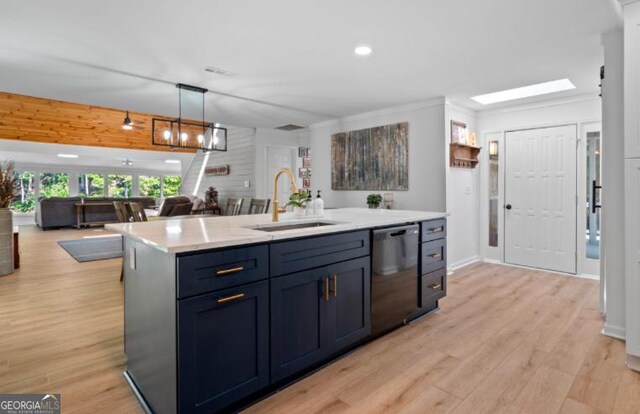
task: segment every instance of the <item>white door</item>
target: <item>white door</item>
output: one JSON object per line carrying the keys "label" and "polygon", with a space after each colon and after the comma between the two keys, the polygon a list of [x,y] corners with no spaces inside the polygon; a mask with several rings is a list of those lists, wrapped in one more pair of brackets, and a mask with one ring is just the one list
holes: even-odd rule
{"label": "white door", "polygon": [[[276,199],[273,193],[273,178],[277,170],[281,168],[289,168],[295,175],[295,156],[294,156],[296,149],[292,147],[267,147],[267,174],[266,178],[267,192],[268,196],[272,201]],[[277,200],[282,208],[289,200],[290,193],[291,195],[289,178],[285,173],[279,177]]]}
{"label": "white door", "polygon": [[507,132],[505,138],[505,262],[514,264],[576,274],[576,203],[577,197],[576,174],[576,149],[577,127],[573,125]]}

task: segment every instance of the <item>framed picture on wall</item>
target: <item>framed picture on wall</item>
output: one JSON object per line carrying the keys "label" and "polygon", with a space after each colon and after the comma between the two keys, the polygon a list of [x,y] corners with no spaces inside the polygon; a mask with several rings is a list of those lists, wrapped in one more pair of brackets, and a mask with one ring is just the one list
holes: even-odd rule
{"label": "framed picture on wall", "polygon": [[311,169],[309,168],[300,168],[299,171],[299,178],[310,178],[311,176]]}
{"label": "framed picture on wall", "polygon": [[467,125],[461,122],[452,120],[450,128],[451,128],[451,142],[454,143],[467,144]]}
{"label": "framed picture on wall", "polygon": [[310,178],[303,178],[303,187],[306,188],[310,188],[311,184],[311,182]]}
{"label": "framed picture on wall", "polygon": [[298,150],[298,157],[308,157],[309,155],[309,148],[305,147],[299,147]]}
{"label": "framed picture on wall", "polygon": [[310,158],[306,157],[305,156],[302,160],[302,167],[306,169],[311,167],[310,162]]}

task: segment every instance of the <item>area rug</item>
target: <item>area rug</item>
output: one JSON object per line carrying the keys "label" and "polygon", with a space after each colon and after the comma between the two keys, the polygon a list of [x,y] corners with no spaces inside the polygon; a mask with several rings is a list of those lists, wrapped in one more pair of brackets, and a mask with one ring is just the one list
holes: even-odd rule
{"label": "area rug", "polygon": [[57,243],[70,254],[74,258],[79,262],[84,262],[116,258],[123,256],[123,241],[121,235],[112,235],[114,236],[92,237],[75,240],[62,240]]}

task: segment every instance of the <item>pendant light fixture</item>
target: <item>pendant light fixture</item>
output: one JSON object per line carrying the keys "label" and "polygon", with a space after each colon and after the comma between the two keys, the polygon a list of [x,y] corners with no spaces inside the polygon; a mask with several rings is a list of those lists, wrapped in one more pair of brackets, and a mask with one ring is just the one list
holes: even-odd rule
{"label": "pendant light fixture", "polygon": [[152,144],[174,148],[181,148],[207,151],[227,151],[227,129],[222,127],[217,123],[205,122],[205,107],[204,94],[209,90],[202,88],[184,84],[176,84],[179,91],[179,117],[175,119],[152,118]]}
{"label": "pendant light fixture", "polygon": [[126,130],[132,130],[133,128],[133,123],[129,115],[129,111],[127,111],[123,123],[122,128]]}

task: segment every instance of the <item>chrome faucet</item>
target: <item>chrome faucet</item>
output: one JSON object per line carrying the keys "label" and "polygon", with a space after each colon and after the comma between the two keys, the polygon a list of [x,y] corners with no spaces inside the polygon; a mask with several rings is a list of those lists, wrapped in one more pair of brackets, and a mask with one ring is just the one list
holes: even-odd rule
{"label": "chrome faucet", "polygon": [[281,174],[285,173],[289,176],[291,189],[292,193],[297,193],[297,188],[295,184],[295,179],[293,174],[290,169],[286,168],[282,168],[277,170],[274,176],[274,197],[272,217],[273,222],[279,222],[279,213],[283,213],[286,211],[286,207],[284,208],[280,208],[278,202],[278,180]]}

